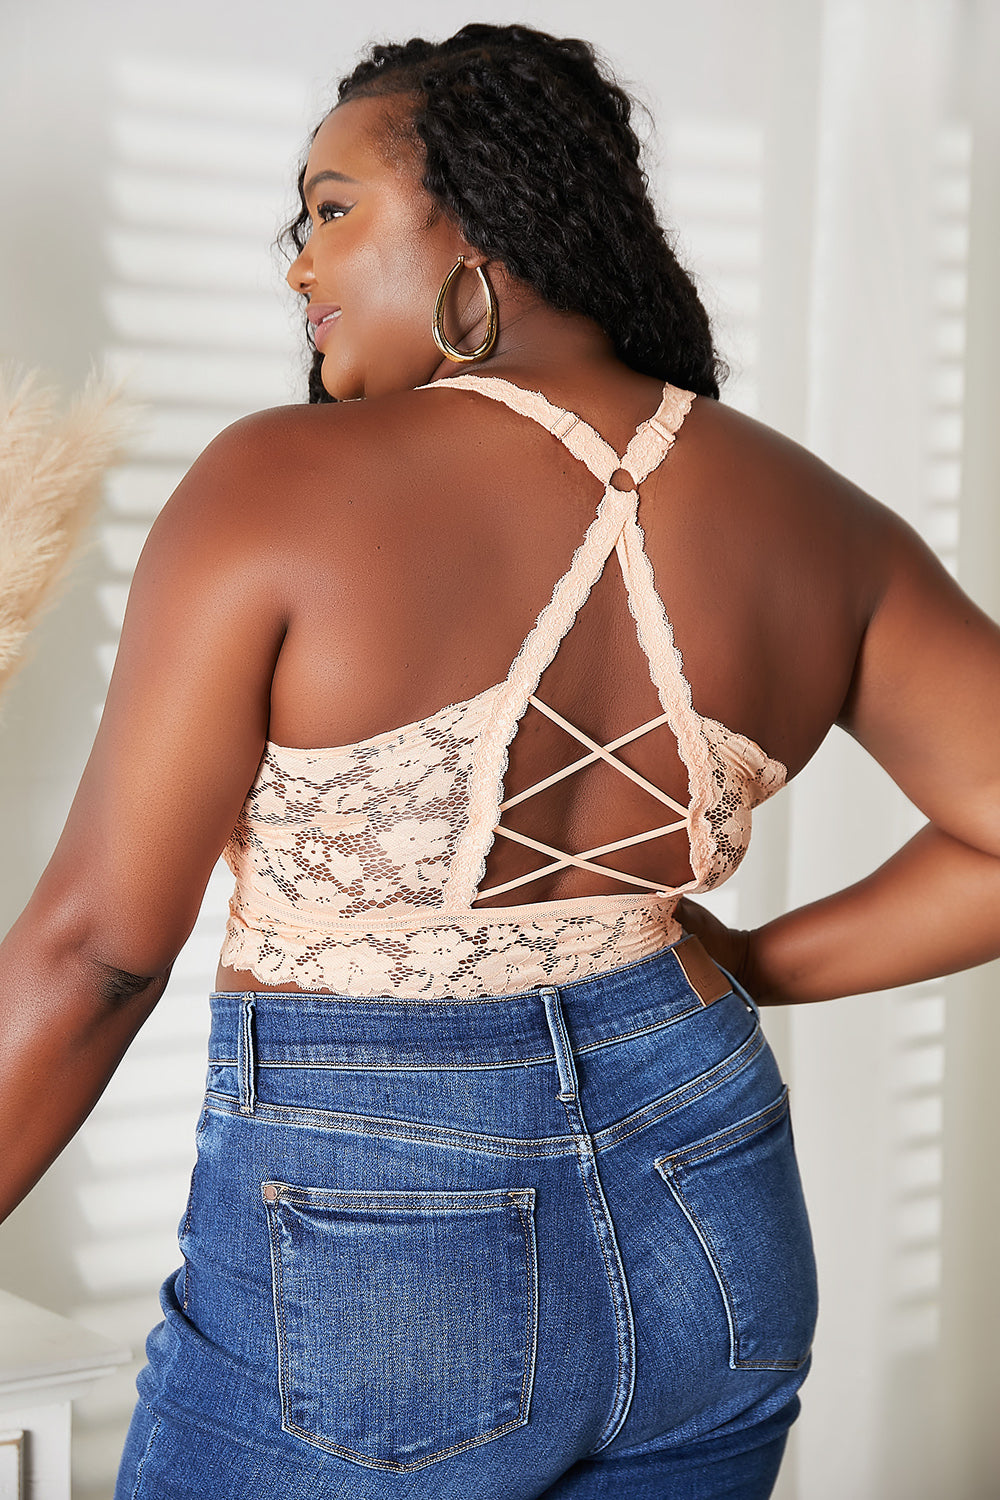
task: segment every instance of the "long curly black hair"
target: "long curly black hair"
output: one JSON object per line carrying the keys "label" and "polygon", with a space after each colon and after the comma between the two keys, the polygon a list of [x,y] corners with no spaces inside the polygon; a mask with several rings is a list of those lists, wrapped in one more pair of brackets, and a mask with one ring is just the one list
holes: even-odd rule
{"label": "long curly black hair", "polygon": [[[468,24],[440,43],[414,38],[404,43],[379,44],[338,84],[338,103],[363,96],[412,95],[411,139],[424,147],[423,185],[439,207],[451,215],[471,246],[501,263],[555,309],[581,313],[593,319],[611,338],[618,358],[637,371],[716,399],[729,370],[715,351],[709,319],[689,274],[679,265],[651,202],[638,139],[630,121],[634,101],[601,69],[593,47],[583,40],[557,37],[520,25]],[[280,233],[278,244],[299,254],[311,224],[303,193],[305,161],[298,177],[300,212]],[[320,379],[322,356],[315,351],[309,375],[309,402],[332,402]]]}

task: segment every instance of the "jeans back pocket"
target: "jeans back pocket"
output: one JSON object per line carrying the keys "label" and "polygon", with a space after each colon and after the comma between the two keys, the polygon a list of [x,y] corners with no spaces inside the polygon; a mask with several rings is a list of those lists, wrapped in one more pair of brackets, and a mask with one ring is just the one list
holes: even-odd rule
{"label": "jeans back pocket", "polygon": [[729,1331],[730,1368],[797,1369],[807,1362],[818,1313],[817,1279],[811,1232],[795,1154],[786,1087],[778,1099],[757,1113],[706,1138],[656,1160],[655,1165],[700,1242],[720,1290]]}
{"label": "jeans back pocket", "polygon": [[534,1188],[449,1192],[372,1191],[311,1188],[271,1182],[261,1185],[268,1221],[278,1345],[282,1425],[288,1431],[343,1458],[380,1470],[408,1472],[497,1437],[527,1423],[534,1375],[538,1316]]}

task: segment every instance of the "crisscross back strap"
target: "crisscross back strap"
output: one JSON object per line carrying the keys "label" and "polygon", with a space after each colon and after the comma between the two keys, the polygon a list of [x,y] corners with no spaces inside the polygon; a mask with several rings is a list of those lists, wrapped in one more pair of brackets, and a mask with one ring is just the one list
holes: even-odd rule
{"label": "crisscross back strap", "polygon": [[621,458],[596,430],[575,413],[554,405],[540,392],[521,387],[500,377],[466,374],[435,381],[416,389],[459,388],[476,390],[536,422],[560,441],[607,488],[613,474],[623,469],[637,485],[644,481],[668,451],[690,405],[691,394],[665,384],[661,403],[654,415],[640,424]]}
{"label": "crisscross back strap", "polygon": [[[464,909],[480,896],[496,895],[570,865],[663,894],[660,884],[593,862],[598,857],[687,827],[692,839],[692,857],[707,852],[702,814],[711,791],[710,772],[699,749],[698,721],[666,615],[655,589],[637,518],[638,487],[666,456],[695,396],[666,384],[657,411],[639,425],[621,458],[584,419],[551,403],[542,393],[525,389],[499,377],[462,375],[431,383],[421,390],[454,386],[477,391],[534,420],[554,436],[604,484],[604,493],[593,520],[513,663],[480,735],[469,781],[469,820],[457,847],[446,884],[448,901]],[[617,553],[638,634],[664,713],[608,745],[600,745],[535,695],[540,676],[555,654],[613,551]],[[597,760],[602,760],[642,787],[677,817],[652,830],[577,853],[561,850],[505,826],[501,820],[503,812]],[[585,746],[588,754],[504,802],[502,793],[510,743],[529,702]],[[675,734],[680,755],[689,771],[690,804],[685,807],[619,760],[613,751],[666,722]],[[481,891],[489,846],[497,833],[551,857],[552,862],[523,876]]]}
{"label": "crisscross back strap", "polygon": [[554,405],[540,392],[520,387],[499,377],[460,375],[438,381],[420,389],[456,387],[476,390],[536,422],[552,434],[606,486],[619,465],[617,454],[592,427],[576,414]]}
{"label": "crisscross back strap", "polygon": [[652,416],[640,423],[621,460],[621,467],[632,476],[637,484],[641,484],[660,463],[673,445],[677,433],[692,405],[693,393],[665,384],[659,408]]}

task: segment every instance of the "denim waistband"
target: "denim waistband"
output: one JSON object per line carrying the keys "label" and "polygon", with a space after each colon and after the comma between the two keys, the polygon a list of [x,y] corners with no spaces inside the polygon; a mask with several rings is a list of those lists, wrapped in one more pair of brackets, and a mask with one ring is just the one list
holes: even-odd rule
{"label": "denim waistband", "polygon": [[542,987],[501,996],[431,999],[342,996],[312,992],[215,992],[211,994],[212,1024],[208,1056],[212,1062],[235,1062],[242,1055],[251,1026],[256,1059],[273,1064],[348,1066],[493,1065],[532,1061],[550,1055],[551,1041],[545,1002],[557,993],[577,1049],[672,1023],[735,990],[748,1000],[729,974],[709,962],[717,983],[706,985],[704,967],[689,962],[697,940],[688,936],[644,959],[570,984]]}

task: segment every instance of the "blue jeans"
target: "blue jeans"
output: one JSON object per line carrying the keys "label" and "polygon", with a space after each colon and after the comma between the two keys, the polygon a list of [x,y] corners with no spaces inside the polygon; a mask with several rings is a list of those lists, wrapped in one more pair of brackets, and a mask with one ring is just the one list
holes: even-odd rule
{"label": "blue jeans", "polygon": [[163,1320],[150,1335],[115,1500],[470,1500],[595,1500],[764,1500],[771,1492],[808,1368],[817,1308],[816,1269],[793,1143],[788,1097],[753,1002],[739,986],[706,1006],[690,986],[672,947],[580,983],[470,1000],[359,999],[316,994],[213,994],[207,1095],[197,1130],[198,1155],[179,1238],[184,1264],[162,1287]]}

